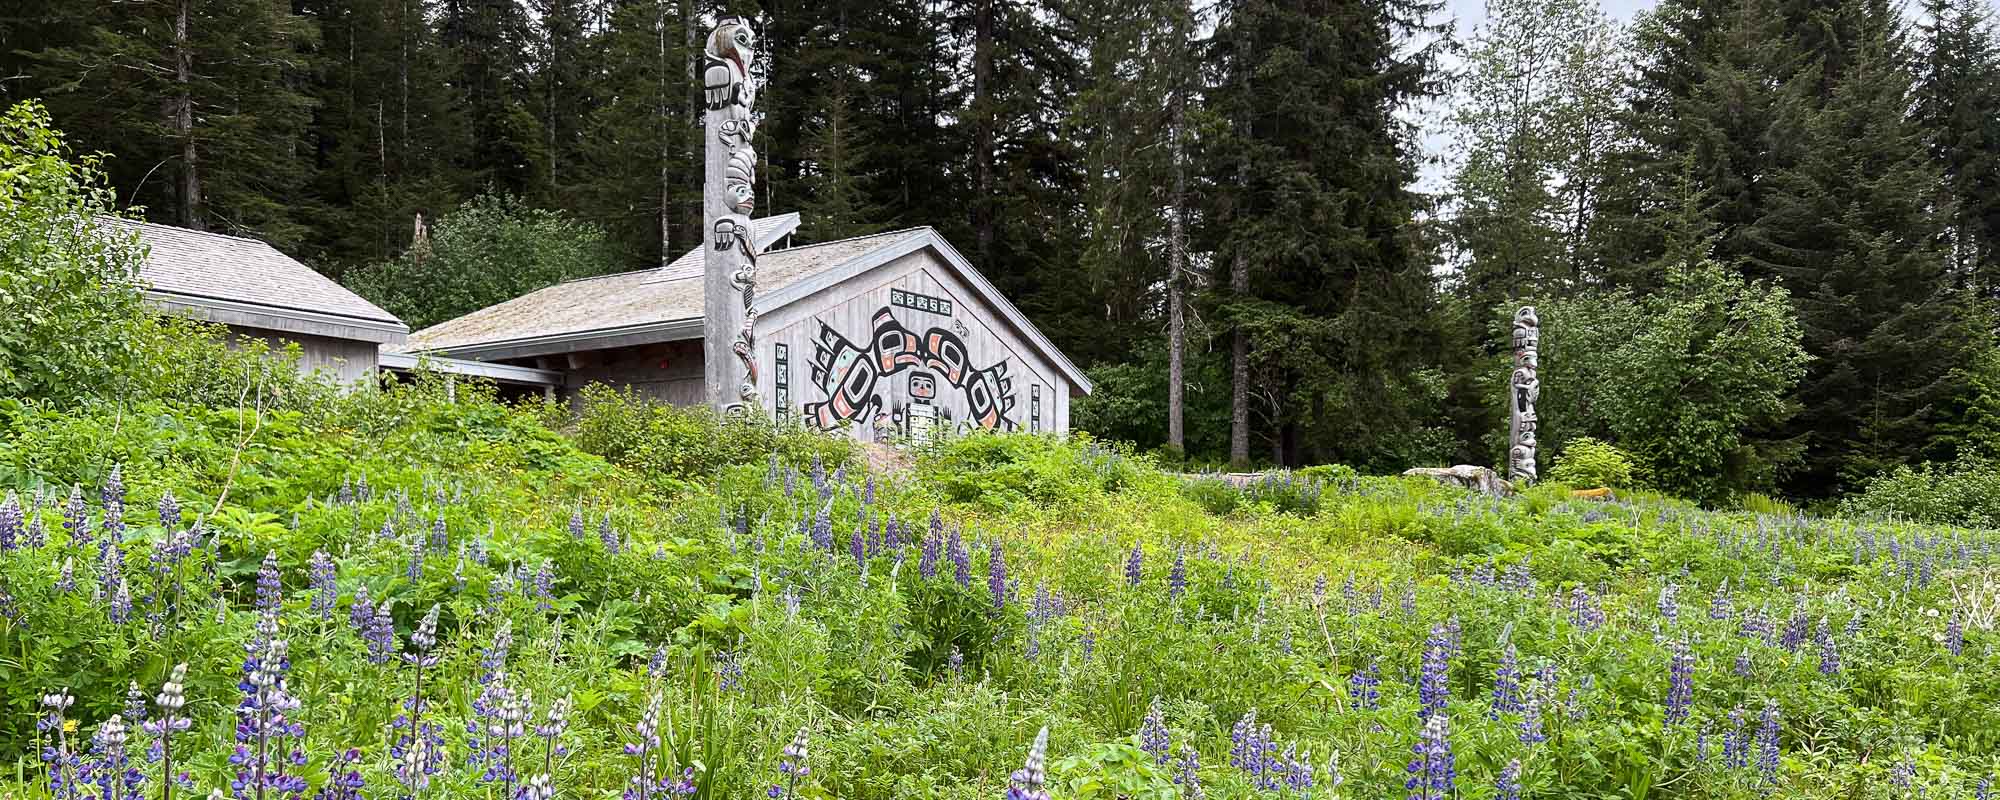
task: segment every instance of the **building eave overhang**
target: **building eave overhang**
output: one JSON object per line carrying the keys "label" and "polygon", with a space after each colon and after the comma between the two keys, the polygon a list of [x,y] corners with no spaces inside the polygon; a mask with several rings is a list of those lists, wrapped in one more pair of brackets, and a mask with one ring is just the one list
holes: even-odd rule
{"label": "building eave overhang", "polygon": [[414,350],[411,355],[431,354],[457,359],[485,361],[550,355],[703,338],[703,321],[698,318],[684,318],[610,328],[585,330],[503,340],[486,341],[466,345]]}
{"label": "building eave overhang", "polygon": [[1007,325],[1059,370],[1069,382],[1072,396],[1086,396],[1094,390],[1091,381],[989,281],[945,239],[934,229],[925,229],[815,274],[801,279],[784,288],[758,298],[758,313],[767,313],[825,290],[899,258],[927,249],[932,251],[966,282],[986,305],[996,310]]}
{"label": "building eave overhang", "polygon": [[449,374],[483,378],[505,383],[539,386],[560,387],[566,383],[564,375],[561,371],[548,370],[422,354],[383,352],[378,355],[378,368],[406,371],[430,369]]}
{"label": "building eave overhang", "polygon": [[170,313],[183,311],[210,322],[279,332],[311,335],[381,344],[400,344],[406,340],[409,330],[407,326],[399,322],[277,306],[185,293],[149,289],[143,294],[147,300]]}

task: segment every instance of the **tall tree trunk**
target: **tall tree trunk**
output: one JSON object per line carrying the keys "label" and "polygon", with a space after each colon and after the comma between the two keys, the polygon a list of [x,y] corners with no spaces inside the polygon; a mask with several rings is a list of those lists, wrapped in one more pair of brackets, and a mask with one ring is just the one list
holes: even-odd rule
{"label": "tall tree trunk", "polygon": [[399,48],[398,76],[400,95],[399,159],[401,160],[399,174],[407,174],[410,170],[409,111],[410,73],[410,33],[408,29],[408,22],[410,14],[409,0],[405,0],[400,7],[398,26]]}
{"label": "tall tree trunk", "polygon": [[[656,0],[657,73],[659,77],[656,128],[659,149],[658,158],[659,200],[658,216],[659,236],[659,265],[664,268],[673,261],[670,231],[672,212],[670,165],[672,137],[668,111],[668,99],[671,93],[667,60],[667,0]],[[689,0],[682,0],[682,8],[685,15]],[[691,77],[694,68],[690,54],[689,71]],[[687,22],[687,29],[692,36],[692,22]],[[690,109],[687,113],[691,118],[694,112]]]}
{"label": "tall tree trunk", "polygon": [[180,226],[198,230],[204,229],[198,154],[194,139],[192,87],[192,48],[189,29],[193,0],[178,0],[174,32],[175,76],[175,96],[172,105],[171,125],[180,144],[181,167],[179,174],[177,221]]}
{"label": "tall tree trunk", "polygon": [[980,264],[987,270],[998,269],[994,262],[995,220],[994,210],[994,151],[998,121],[992,105],[992,75],[993,71],[996,0],[978,0],[974,10],[973,95],[972,106],[975,123],[975,159],[977,196],[974,203],[976,245]]}
{"label": "tall tree trunk", "polygon": [[1183,284],[1187,254],[1184,222],[1186,183],[1183,147],[1181,136],[1184,114],[1182,98],[1177,93],[1171,102],[1171,152],[1173,175],[1169,217],[1169,268],[1168,287],[1169,311],[1168,444],[1178,454],[1185,454],[1184,420],[1185,384],[1184,362],[1185,350],[1185,321]]}
{"label": "tall tree trunk", "polygon": [[[1249,360],[1247,336],[1239,322],[1232,334],[1232,381],[1230,457],[1232,468],[1240,470],[1247,468],[1249,461]],[[1248,296],[1249,289],[1247,257],[1239,246],[1233,257],[1230,275],[1231,291],[1239,302]]]}

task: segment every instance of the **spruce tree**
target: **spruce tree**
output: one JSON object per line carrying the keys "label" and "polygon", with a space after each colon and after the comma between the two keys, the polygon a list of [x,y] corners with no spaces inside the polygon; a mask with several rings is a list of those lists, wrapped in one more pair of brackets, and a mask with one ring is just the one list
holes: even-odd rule
{"label": "spruce tree", "polygon": [[1944,176],[1944,198],[1956,207],[1950,222],[1950,249],[1958,276],[1987,298],[2000,297],[2000,49],[1990,7],[1981,0],[1924,0],[1915,57],[1915,118],[1934,164]]}
{"label": "spruce tree", "polygon": [[1436,94],[1435,48],[1411,44],[1411,37],[1436,33],[1421,23],[1441,4],[1395,0],[1241,0],[1227,3],[1215,36],[1220,74],[1212,109],[1228,124],[1209,158],[1229,199],[1226,248],[1247,258],[1249,292],[1223,296],[1232,322],[1249,333],[1249,359],[1266,416],[1274,423],[1271,454],[1278,462],[1339,461],[1382,468],[1440,457],[1435,404],[1442,398],[1441,376],[1423,367],[1437,363],[1436,300],[1425,244],[1412,234],[1423,200],[1409,190],[1415,171],[1397,109]]}
{"label": "spruce tree", "polygon": [[1761,214],[1738,234],[1749,274],[1777,278],[1792,294],[1813,361],[1798,394],[1805,410],[1792,425],[1806,448],[1806,461],[1789,485],[1798,494],[1824,496],[1889,467],[1935,455],[1932,438],[1963,378],[1954,368],[1971,361],[1981,325],[1952,280],[1950,255],[1941,244],[1949,212],[1936,204],[1941,177],[1907,115],[1913,90],[1896,11],[1880,0],[1844,0],[1835,20],[1849,35],[1825,41],[1838,51],[1818,58],[1791,79],[1807,95],[1829,86],[1825,100],[1784,131],[1798,141],[1795,161],[1760,181]]}

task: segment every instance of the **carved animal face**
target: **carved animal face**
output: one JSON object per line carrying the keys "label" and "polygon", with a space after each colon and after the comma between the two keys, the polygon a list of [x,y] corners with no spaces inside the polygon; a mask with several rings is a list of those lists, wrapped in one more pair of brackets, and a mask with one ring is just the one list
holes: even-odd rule
{"label": "carved animal face", "polygon": [[755,33],[742,19],[730,19],[719,24],[712,36],[709,49],[717,56],[734,62],[744,74],[748,74],[749,66],[754,60],[756,39]]}
{"label": "carved animal face", "polygon": [[1536,310],[1531,306],[1524,306],[1517,311],[1514,317],[1514,323],[1516,327],[1535,329],[1539,327],[1539,320]]}

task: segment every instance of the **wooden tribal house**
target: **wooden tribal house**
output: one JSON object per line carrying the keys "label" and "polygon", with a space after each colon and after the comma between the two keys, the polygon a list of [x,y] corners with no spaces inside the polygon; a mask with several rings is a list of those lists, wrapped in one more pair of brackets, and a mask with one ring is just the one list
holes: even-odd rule
{"label": "wooden tribal house", "polygon": [[1087,378],[956,250],[932,228],[922,227],[795,247],[784,246],[801,221],[797,213],[755,217],[751,70],[755,41],[749,27],[732,20],[719,25],[707,43],[708,154],[703,217],[709,240],[663,268],[569,281],[412,333],[398,354],[424,354],[553,377],[554,390],[566,394],[593,382],[631,388],[647,396],[681,405],[706,404],[722,413],[760,414],[873,439],[895,435],[923,438],[937,430],[1068,431],[1071,399],[1090,392]]}

